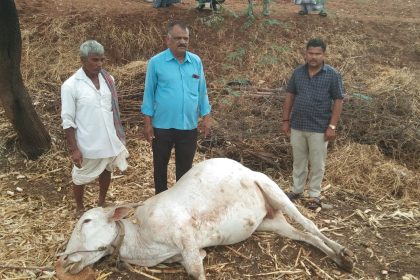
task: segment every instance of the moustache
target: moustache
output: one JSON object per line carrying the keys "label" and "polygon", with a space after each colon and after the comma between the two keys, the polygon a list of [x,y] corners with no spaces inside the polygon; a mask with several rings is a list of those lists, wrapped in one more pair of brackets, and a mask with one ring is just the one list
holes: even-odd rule
{"label": "moustache", "polygon": [[178,47],[182,47],[186,48],[187,46],[184,44],[179,44]]}

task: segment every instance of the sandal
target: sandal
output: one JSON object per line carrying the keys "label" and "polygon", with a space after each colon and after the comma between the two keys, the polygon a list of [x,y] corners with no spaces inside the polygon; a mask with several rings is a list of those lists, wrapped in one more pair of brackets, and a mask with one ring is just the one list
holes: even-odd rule
{"label": "sandal", "polygon": [[321,201],[319,197],[314,197],[310,198],[307,204],[307,207],[312,210],[316,210],[317,208],[322,207]]}
{"label": "sandal", "polygon": [[323,17],[326,17],[327,15],[327,13],[323,10],[321,11],[320,11],[319,15]]}
{"label": "sandal", "polygon": [[302,194],[301,193],[287,192],[286,193],[287,197],[292,201],[300,199],[302,196]]}
{"label": "sandal", "polygon": [[306,15],[309,13],[303,10],[300,10],[298,13],[298,15]]}

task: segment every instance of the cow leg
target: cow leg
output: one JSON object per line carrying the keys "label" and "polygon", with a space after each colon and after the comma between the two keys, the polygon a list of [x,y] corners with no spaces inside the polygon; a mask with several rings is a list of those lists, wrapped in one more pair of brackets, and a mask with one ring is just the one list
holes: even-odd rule
{"label": "cow leg", "polygon": [[[302,216],[306,220],[307,224],[312,224],[309,228],[313,227],[318,234],[314,234],[311,232],[303,232],[295,228],[289,224],[281,212],[277,211],[273,218],[265,218],[262,222],[257,229],[257,231],[271,231],[294,240],[304,241],[304,242],[308,243],[321,250],[341,267],[347,271],[351,271],[353,267],[352,259],[344,253],[345,248],[329,239],[322,234],[311,221]],[[329,240],[335,244],[335,246],[339,246],[340,250],[337,252],[327,244],[326,244],[325,240]],[[304,226],[306,230],[308,226]]]}
{"label": "cow leg", "polygon": [[[333,259],[339,266],[348,271],[351,271],[353,267],[353,263],[352,259],[353,253],[341,245],[322,234],[313,222],[301,214],[294,204],[290,200],[285,193],[281,191],[275,182],[262,173],[254,173],[255,177],[259,176],[259,179],[255,182],[262,192],[263,196],[270,206],[276,213],[275,218],[282,213],[286,214],[290,218],[298,223],[309,233],[315,238],[315,237],[319,239],[333,251],[333,254],[328,253],[328,251],[324,252]],[[281,218],[276,218],[279,222],[281,226],[276,226],[273,231],[279,230],[283,225],[287,229],[286,232],[290,234],[294,232],[284,224],[286,224],[291,227],[284,218],[282,214],[281,214]],[[269,223],[268,219],[265,219],[261,226],[263,228],[265,223]],[[323,247],[318,247],[315,242],[314,245],[322,250]],[[295,239],[292,234],[290,238]]]}
{"label": "cow leg", "polygon": [[336,253],[317,237],[312,234],[305,232],[300,231],[288,223],[284,216],[281,212],[277,212],[272,219],[266,218],[264,219],[257,229],[257,231],[270,231],[275,232],[280,235],[294,240],[303,241],[310,244],[324,252],[327,256],[334,258]]}
{"label": "cow leg", "polygon": [[[163,261],[163,263],[168,263],[166,264],[173,263],[181,263],[183,266],[183,258],[181,254],[177,254],[179,255],[176,255]],[[206,251],[203,249],[202,249],[199,250],[201,259],[202,260],[204,259],[206,255]]]}
{"label": "cow leg", "polygon": [[182,251],[182,255],[183,261],[181,262],[184,267],[189,275],[190,275],[196,279],[200,280],[204,280],[206,279],[204,271],[204,269],[199,249],[197,248],[187,248]]}

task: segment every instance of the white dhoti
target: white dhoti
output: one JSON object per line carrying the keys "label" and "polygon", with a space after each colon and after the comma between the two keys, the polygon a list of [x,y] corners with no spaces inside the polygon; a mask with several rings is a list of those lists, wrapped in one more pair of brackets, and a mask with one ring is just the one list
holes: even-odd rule
{"label": "white dhoti", "polygon": [[72,180],[75,185],[83,185],[93,181],[98,178],[101,173],[105,170],[112,172],[116,167],[121,171],[125,171],[128,166],[127,160],[126,160],[129,155],[128,151],[124,148],[117,156],[113,157],[106,158],[100,159],[93,159],[83,158],[81,169],[75,166],[73,166],[72,172]]}

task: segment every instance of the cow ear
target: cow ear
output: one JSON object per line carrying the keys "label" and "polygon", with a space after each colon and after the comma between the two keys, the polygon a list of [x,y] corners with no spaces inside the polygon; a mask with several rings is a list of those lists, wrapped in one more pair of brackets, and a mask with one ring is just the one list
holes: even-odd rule
{"label": "cow ear", "polygon": [[117,221],[127,216],[132,208],[128,207],[120,206],[122,207],[118,207],[112,208],[108,215],[110,221]]}

